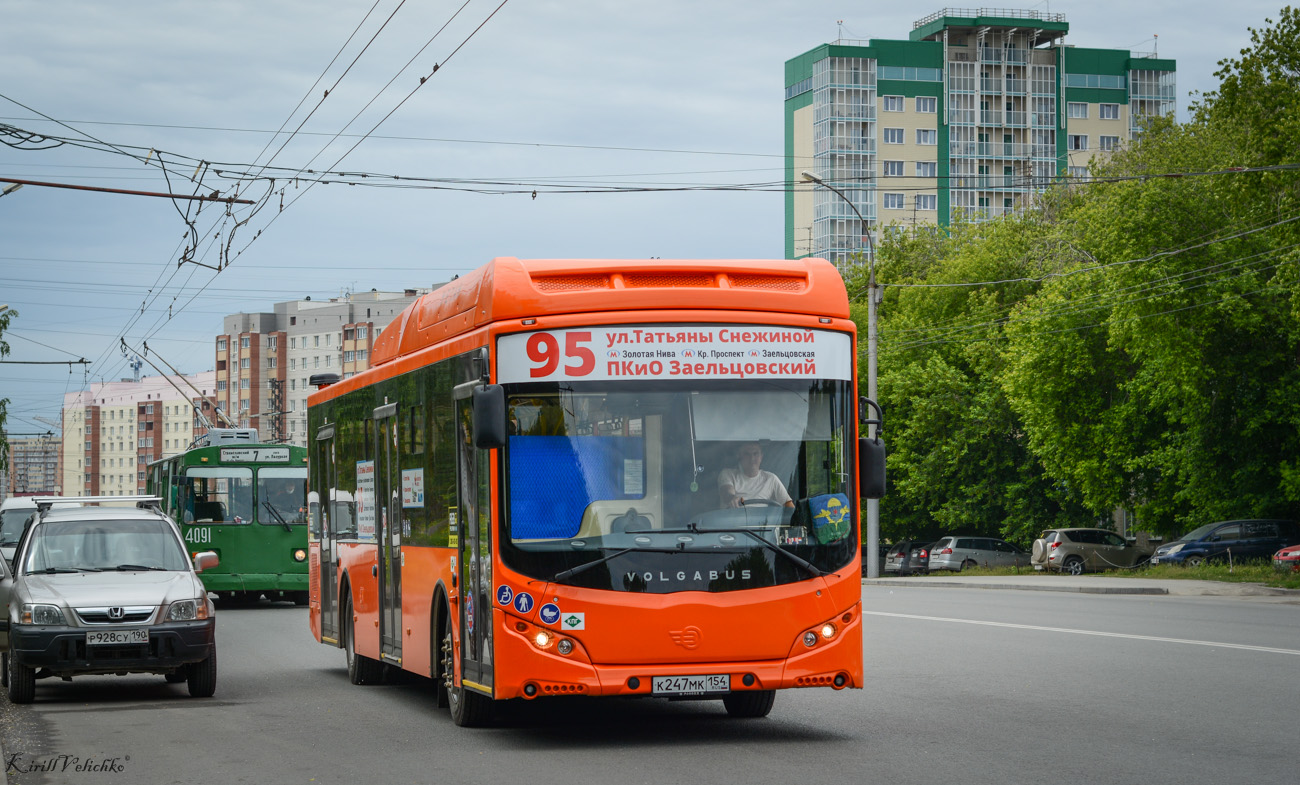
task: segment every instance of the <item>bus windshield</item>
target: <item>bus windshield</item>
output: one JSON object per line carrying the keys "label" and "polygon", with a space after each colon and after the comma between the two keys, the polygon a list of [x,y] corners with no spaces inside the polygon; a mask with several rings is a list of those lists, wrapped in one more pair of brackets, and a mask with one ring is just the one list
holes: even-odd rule
{"label": "bus windshield", "polygon": [[506,385],[510,434],[506,450],[506,495],[502,556],[506,564],[530,577],[578,586],[629,592],[726,591],[793,583],[846,567],[854,555],[858,538],[851,494],[853,429],[851,384],[840,380],[800,379],[796,380],[671,382],[635,381]]}
{"label": "bus windshield", "polygon": [[264,467],[258,470],[257,483],[258,510],[257,519],[261,524],[305,524],[307,520],[307,468],[287,468]]}

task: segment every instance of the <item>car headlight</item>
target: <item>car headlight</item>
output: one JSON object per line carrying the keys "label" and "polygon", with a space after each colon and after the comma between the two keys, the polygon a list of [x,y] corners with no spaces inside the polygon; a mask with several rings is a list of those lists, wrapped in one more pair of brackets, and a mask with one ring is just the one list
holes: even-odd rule
{"label": "car headlight", "polygon": [[1184,545],[1185,544],[1179,543],[1170,546],[1164,553],[1169,554],[1177,553],[1183,549]]}
{"label": "car headlight", "polygon": [[57,605],[29,603],[23,605],[19,620],[19,624],[38,625],[67,625],[61,609]]}
{"label": "car headlight", "polygon": [[166,617],[167,621],[188,621],[206,619],[208,616],[206,600],[189,599],[172,603],[169,607]]}

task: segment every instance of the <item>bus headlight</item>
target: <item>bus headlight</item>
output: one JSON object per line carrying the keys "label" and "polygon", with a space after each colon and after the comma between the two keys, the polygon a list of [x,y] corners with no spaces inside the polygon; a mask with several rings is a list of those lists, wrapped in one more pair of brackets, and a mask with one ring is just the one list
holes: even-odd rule
{"label": "bus headlight", "polygon": [[817,634],[812,631],[806,631],[803,636],[803,641],[806,646],[811,647],[816,645],[817,641]]}
{"label": "bus headlight", "polygon": [[541,649],[547,648],[551,643],[553,639],[553,634],[545,630],[538,630],[535,634],[533,641],[534,645]]}
{"label": "bus headlight", "polygon": [[294,561],[298,562],[302,562],[306,560],[307,554],[304,549],[296,549],[293,553],[293,557]]}
{"label": "bus headlight", "polygon": [[836,626],[832,623],[827,622],[821,629],[821,634],[823,638],[828,640],[834,637],[837,632]]}
{"label": "bus headlight", "polygon": [[573,651],[574,645],[572,640],[565,638],[567,639],[561,639],[557,645],[557,650],[560,655],[568,655]]}

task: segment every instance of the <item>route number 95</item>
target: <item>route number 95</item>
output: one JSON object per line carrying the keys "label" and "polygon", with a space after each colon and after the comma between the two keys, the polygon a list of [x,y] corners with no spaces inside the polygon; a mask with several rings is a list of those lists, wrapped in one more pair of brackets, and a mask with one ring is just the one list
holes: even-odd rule
{"label": "route number 95", "polygon": [[559,366],[562,360],[566,361],[563,368],[566,375],[579,377],[588,375],[594,370],[596,361],[595,354],[587,345],[591,340],[591,331],[572,331],[563,334],[564,340],[563,354],[556,335],[548,332],[533,333],[528,339],[525,347],[528,358],[534,364],[530,369],[530,376],[534,378],[551,376]]}

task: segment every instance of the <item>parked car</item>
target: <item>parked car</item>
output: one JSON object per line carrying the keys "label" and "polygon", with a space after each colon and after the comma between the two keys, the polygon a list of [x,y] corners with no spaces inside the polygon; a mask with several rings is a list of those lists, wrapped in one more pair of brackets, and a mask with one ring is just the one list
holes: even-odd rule
{"label": "parked car", "polygon": [[929,571],[944,570],[960,571],[972,567],[981,567],[1028,566],[1030,562],[1030,554],[1003,540],[994,538],[947,536],[934,543],[930,551],[928,565]]}
{"label": "parked car", "polygon": [[1189,532],[1178,539],[1157,548],[1151,560],[1151,564],[1182,564],[1188,566],[1197,566],[1207,561],[1228,561],[1230,552],[1232,560],[1267,559],[1279,549],[1300,540],[1300,529],[1294,521],[1275,519],[1250,519],[1218,522],[1202,526]]}
{"label": "parked car", "polygon": [[929,545],[904,541],[890,547],[885,559],[884,572],[904,575],[928,573],[928,566],[930,550]]}
{"label": "parked car", "polygon": [[1075,575],[1091,570],[1102,570],[1114,568],[1130,568],[1146,562],[1155,550],[1153,546],[1132,544],[1114,532],[1093,528],[1063,528],[1047,530],[1032,545],[1031,562],[1036,570],[1057,570]]}
{"label": "parked car", "polygon": [[1293,545],[1281,549],[1275,553],[1272,560],[1275,569],[1281,572],[1300,572],[1300,545]]}
{"label": "parked car", "polygon": [[[15,548],[27,523],[37,511],[36,497],[28,496],[16,496],[5,499],[0,505],[0,553],[7,562],[12,560]],[[60,499],[54,506],[81,506],[80,500]]]}
{"label": "parked car", "polygon": [[160,510],[157,497],[86,497],[85,502],[132,502],[135,507],[53,507],[53,500],[38,498],[38,512],[18,542],[12,574],[5,679],[11,703],[28,703],[34,700],[36,673],[61,678],[95,674],[156,673],[172,683],[186,681],[191,696],[211,697],[216,686],[215,612],[196,571],[217,566],[217,555],[209,550],[195,555],[191,563],[177,525]]}

